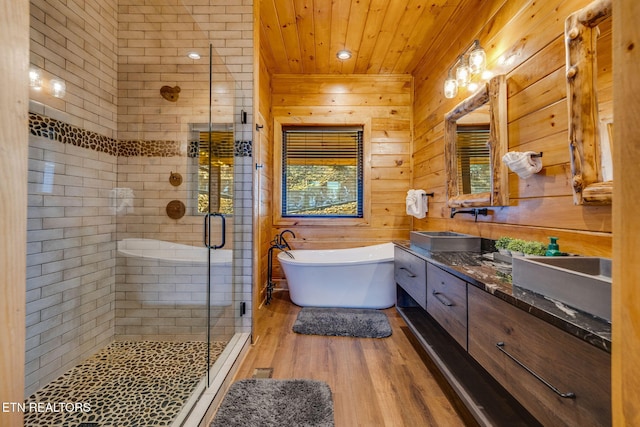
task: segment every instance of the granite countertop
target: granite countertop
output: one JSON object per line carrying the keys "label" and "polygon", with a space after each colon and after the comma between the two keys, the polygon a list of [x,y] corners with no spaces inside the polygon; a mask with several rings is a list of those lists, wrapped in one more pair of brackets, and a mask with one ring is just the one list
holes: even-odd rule
{"label": "granite countertop", "polygon": [[611,349],[611,324],[607,321],[577,310],[533,292],[511,285],[511,265],[503,262],[494,261],[491,253],[461,252],[432,252],[413,245],[408,241],[394,241],[394,244],[407,250],[475,286],[575,336],[584,340],[593,345],[610,353]]}

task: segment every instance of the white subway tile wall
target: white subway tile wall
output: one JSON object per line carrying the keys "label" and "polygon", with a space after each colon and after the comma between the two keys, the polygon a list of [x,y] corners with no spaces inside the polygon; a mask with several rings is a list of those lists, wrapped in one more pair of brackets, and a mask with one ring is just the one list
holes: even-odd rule
{"label": "white subway tile wall", "polygon": [[31,135],[30,139],[27,276],[26,391],[27,396],[99,349],[113,341],[115,322],[115,244],[116,218],[111,212],[107,195],[116,185],[117,157],[112,155]]}

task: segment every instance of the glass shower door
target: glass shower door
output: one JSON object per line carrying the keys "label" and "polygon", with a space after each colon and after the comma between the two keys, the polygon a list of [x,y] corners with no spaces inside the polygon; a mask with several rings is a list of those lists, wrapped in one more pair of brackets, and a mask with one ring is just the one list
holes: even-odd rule
{"label": "glass shower door", "polygon": [[234,252],[233,247],[234,175],[234,139],[233,124],[210,123],[207,131],[199,131],[198,192],[198,207],[204,215],[203,242],[208,251],[207,292],[207,331],[208,355],[207,385],[212,383],[211,370],[218,359],[225,356],[221,353],[235,333],[235,324],[233,266]]}

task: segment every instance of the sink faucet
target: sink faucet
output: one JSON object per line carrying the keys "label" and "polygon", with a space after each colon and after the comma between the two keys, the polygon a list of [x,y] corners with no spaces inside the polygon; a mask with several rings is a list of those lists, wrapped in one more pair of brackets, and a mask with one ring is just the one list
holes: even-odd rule
{"label": "sink faucet", "polygon": [[450,218],[454,218],[455,215],[459,213],[470,214],[474,215],[475,222],[477,222],[477,219],[478,215],[488,216],[488,209],[486,208],[474,208],[466,210],[456,210],[456,208],[451,208],[451,211]]}

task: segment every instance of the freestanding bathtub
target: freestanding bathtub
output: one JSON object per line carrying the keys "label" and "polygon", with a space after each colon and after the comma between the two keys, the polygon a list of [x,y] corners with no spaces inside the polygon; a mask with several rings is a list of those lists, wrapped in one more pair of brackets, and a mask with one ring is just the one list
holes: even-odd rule
{"label": "freestanding bathtub", "polygon": [[378,309],[392,307],[396,301],[396,288],[394,280],[394,247],[393,242],[369,246],[347,249],[323,250],[292,250],[288,252],[293,258],[283,251],[277,255],[286,277],[292,302],[300,306],[331,307],[370,308]]}

